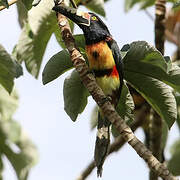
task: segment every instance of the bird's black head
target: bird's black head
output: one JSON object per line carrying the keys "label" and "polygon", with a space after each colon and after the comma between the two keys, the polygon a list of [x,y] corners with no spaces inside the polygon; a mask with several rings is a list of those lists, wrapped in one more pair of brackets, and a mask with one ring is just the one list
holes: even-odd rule
{"label": "bird's black head", "polygon": [[106,37],[111,36],[109,31],[107,27],[104,23],[96,14],[88,12],[83,12],[79,10],[65,6],[56,6],[52,9],[64,15],[70,19],[75,23],[83,30],[86,42],[86,44],[92,44],[100,41],[106,39]]}

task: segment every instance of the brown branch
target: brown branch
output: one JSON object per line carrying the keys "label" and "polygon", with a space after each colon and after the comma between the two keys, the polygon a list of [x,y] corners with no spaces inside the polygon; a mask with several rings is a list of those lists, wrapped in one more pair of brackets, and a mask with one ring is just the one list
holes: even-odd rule
{"label": "brown branch", "polygon": [[166,0],[156,0],[155,5],[155,44],[157,49],[163,54],[164,54],[164,49],[165,33],[165,21],[166,5],[165,7]]}
{"label": "brown branch", "polygon": [[[8,5],[10,6],[16,3],[18,0],[13,0],[9,2]],[[0,11],[6,8],[5,6],[0,6]]]}
{"label": "brown branch", "polygon": [[[143,106],[137,114],[136,117],[135,121],[130,125],[130,129],[131,128],[133,132],[136,131],[138,127],[139,127],[144,123],[145,119],[144,117],[146,117],[149,112],[149,106],[148,108],[145,104],[145,106]],[[108,156],[113,153],[118,151],[125,143],[125,140],[120,136],[119,135],[111,145],[110,148],[108,155]],[[95,164],[94,160],[92,160],[87,167],[83,170],[81,174],[77,179],[78,180],[84,180],[88,177],[95,167]]]}
{"label": "brown branch", "polygon": [[57,17],[59,26],[61,30],[62,37],[69,52],[73,64],[79,74],[82,81],[84,85],[88,90],[91,95],[101,109],[103,113],[107,118],[116,128],[120,133],[124,140],[130,144],[138,154],[139,156],[143,158],[151,169],[152,169],[163,178],[167,180],[177,180],[169,171],[165,165],[161,164],[152,154],[145,146],[142,142],[138,140],[129,127],[120,117],[112,105],[107,99],[102,90],[99,88],[93,75],[89,72],[88,67],[85,62],[85,60],[76,47],[74,39],[72,35],[68,21],[65,16],[64,16],[59,13],[57,13]]}

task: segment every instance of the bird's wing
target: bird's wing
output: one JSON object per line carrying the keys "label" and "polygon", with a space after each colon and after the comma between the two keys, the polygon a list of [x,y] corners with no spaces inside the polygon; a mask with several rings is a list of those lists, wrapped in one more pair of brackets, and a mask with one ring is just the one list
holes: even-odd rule
{"label": "bird's wing", "polygon": [[121,94],[121,92],[123,84],[123,65],[122,58],[120,52],[120,50],[118,46],[116,41],[110,37],[106,39],[106,41],[108,45],[112,52],[113,56],[116,66],[117,71],[118,71],[120,82],[120,87],[119,89]]}

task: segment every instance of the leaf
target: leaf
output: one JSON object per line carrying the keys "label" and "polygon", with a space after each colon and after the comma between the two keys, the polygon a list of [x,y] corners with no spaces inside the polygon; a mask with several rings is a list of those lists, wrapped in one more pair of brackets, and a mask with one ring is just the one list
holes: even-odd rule
{"label": "leaf", "polygon": [[21,0],[22,2],[25,6],[27,10],[30,10],[32,8],[32,4],[33,0]]}
{"label": "leaf", "polygon": [[120,51],[122,59],[125,57],[130,48],[130,45],[129,44],[125,44],[121,49]]}
{"label": "leaf", "polygon": [[[76,44],[77,47],[83,49],[85,52],[85,39],[83,34],[75,34],[77,35],[73,35],[73,36],[75,40]],[[57,38],[56,36],[57,40],[62,48],[65,49],[66,49],[65,45],[62,39],[62,38],[57,36]]]}
{"label": "leaf", "polygon": [[4,137],[6,137],[7,138],[9,142],[13,143],[17,143],[19,141],[21,134],[21,128],[19,124],[20,123],[18,123],[15,121],[10,119],[7,121],[0,121],[0,126],[1,124],[0,129],[1,133],[3,133]]}
{"label": "leaf", "polygon": [[172,174],[176,176],[180,175],[180,162],[179,164],[180,160],[180,140],[178,140],[178,142],[177,140],[173,146],[172,145],[171,152],[171,157],[169,161],[168,162],[168,168]]}
{"label": "leaf", "polygon": [[[134,114],[133,112],[135,107],[133,99],[125,82],[124,83],[121,94],[121,96],[119,100],[118,104],[116,108],[116,110],[120,116],[126,123],[130,124],[134,119]],[[111,130],[113,136],[116,137],[120,135],[120,134],[116,128],[115,128],[113,124]]]}
{"label": "leaf", "polygon": [[121,96],[120,98],[117,106],[116,109],[118,113],[121,117],[123,119],[127,122],[129,122],[133,120],[134,120],[134,116],[133,111],[135,107],[133,100],[133,99],[126,84],[124,84],[122,89]]}
{"label": "leaf", "polygon": [[162,82],[158,80],[145,75],[140,73],[130,72],[129,72],[125,74],[125,79],[139,92],[162,118],[164,119],[170,129],[177,117],[177,111],[175,98],[173,94],[172,93],[172,89],[168,86]]}
{"label": "leaf", "polygon": [[67,114],[68,114],[72,121],[76,121],[78,114],[82,113],[87,104],[87,98],[89,95],[88,91],[87,90],[84,86],[81,81],[78,73],[74,70],[69,77],[66,78],[64,82],[63,92],[64,96],[64,108]]}
{"label": "leaf", "polygon": [[180,68],[177,66],[173,65],[171,66],[167,60],[167,57],[164,58],[159,51],[152,46],[147,43],[148,42],[142,41],[137,41],[130,44],[130,48],[126,55],[123,59],[124,64],[124,68],[125,74],[128,72],[133,72],[141,74],[160,80],[169,85],[179,92],[180,92]]}
{"label": "leaf", "polygon": [[145,0],[147,1],[143,1],[141,4],[141,9],[145,9],[151,6],[155,5],[155,0]]}
{"label": "leaf", "polygon": [[26,148],[24,148],[21,152],[17,153],[16,153],[12,150],[10,146],[5,144],[3,147],[3,152],[8,159],[15,170],[16,173],[19,180],[27,180],[28,175],[31,168],[33,167],[37,160],[37,153],[35,149],[36,148],[29,144],[28,144],[29,142],[25,144]]}
{"label": "leaf", "polygon": [[77,34],[73,36],[75,40],[77,47],[85,50],[85,39],[83,34]]}
{"label": "leaf", "polygon": [[164,74],[164,76],[162,76],[163,80],[162,78],[163,82],[164,82],[169,85],[177,91],[180,92],[180,68],[178,66],[174,65],[172,65],[172,67],[168,74]]}
{"label": "leaf", "polygon": [[17,5],[18,19],[19,24],[22,29],[27,22],[28,15],[28,11],[25,6],[22,2],[21,0],[18,0],[16,4]]}
{"label": "leaf", "polygon": [[[27,177],[31,168],[34,166],[37,161],[37,156],[38,156],[36,148],[34,145],[27,136],[25,132],[23,131],[21,127],[17,122],[13,120],[8,120],[10,121],[0,121],[0,133],[1,137],[0,144],[1,153],[6,156],[8,160],[9,160],[15,171],[19,180],[27,180]],[[15,152],[11,147],[12,145],[17,147],[19,151]]]}
{"label": "leaf", "polygon": [[175,95],[177,106],[177,124],[179,128],[180,131],[180,94],[179,93],[175,93]]}
{"label": "leaf", "polygon": [[[140,5],[140,9],[142,10],[154,5],[155,5],[155,0],[125,0],[125,10],[126,12],[130,10],[130,9],[134,7],[135,4],[139,4]],[[167,2],[171,2],[174,3],[178,1],[179,0],[167,0]]]}
{"label": "leaf", "polygon": [[42,61],[43,56],[48,42],[52,34],[55,30],[57,28],[58,28],[55,16],[55,13],[51,10],[53,6],[53,2],[48,0],[44,0],[36,7],[31,9],[28,13],[28,20],[29,24],[27,24],[24,26],[17,45],[16,48],[16,57],[19,61],[20,62],[25,61],[25,64],[27,69],[31,74],[37,78],[39,73],[40,68]]}
{"label": "leaf", "polygon": [[7,8],[9,8],[9,5],[7,0],[0,0],[0,5],[5,6]]}
{"label": "leaf", "polygon": [[92,0],[90,1],[86,4],[85,5],[89,10],[93,11],[98,14],[102,16],[105,16],[104,4],[104,0]]}
{"label": "leaf", "polygon": [[10,119],[16,110],[18,106],[18,96],[16,91],[14,89],[11,94],[8,94],[2,86],[0,86],[0,114],[1,120],[2,120],[6,121]]}
{"label": "leaf", "polygon": [[[153,67],[153,70],[159,71],[160,70],[164,72],[167,72],[167,66],[166,61],[160,52],[152,46],[146,42],[144,41],[135,41],[130,44],[130,46],[129,50],[123,60],[124,62],[125,67],[127,70],[131,70],[133,69],[135,71],[139,70],[140,67],[143,74],[147,72],[148,75],[152,75],[156,77],[156,72],[151,72]],[[150,70],[147,69],[151,68],[150,69]],[[158,72],[157,74],[159,75]]]}
{"label": "leaf", "polygon": [[22,67],[8,54],[4,48],[0,45],[0,84],[10,93],[12,90],[14,82],[14,78],[17,78],[23,74],[22,69]]}
{"label": "leaf", "polygon": [[50,59],[46,65],[43,71],[42,76],[43,81],[42,79],[44,85],[52,81],[57,78],[65,72],[69,70],[73,67],[72,62],[68,53],[66,50],[63,50],[61,51],[50,58]]}

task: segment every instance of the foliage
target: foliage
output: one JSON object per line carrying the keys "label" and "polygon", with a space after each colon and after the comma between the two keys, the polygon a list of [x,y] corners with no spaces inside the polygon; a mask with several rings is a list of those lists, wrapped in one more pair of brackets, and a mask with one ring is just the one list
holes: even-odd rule
{"label": "foliage", "polygon": [[[16,90],[12,91],[11,95],[9,95],[5,89],[1,86],[0,87],[0,138],[1,136],[0,144],[1,170],[0,172],[2,172],[4,164],[4,160],[1,159],[5,156],[9,160],[14,169],[19,180],[26,180],[28,176],[30,169],[36,164],[38,155],[37,156],[37,151],[35,146],[28,137],[27,135],[20,125],[17,121],[13,120],[13,115],[17,108],[18,104],[18,96]],[[13,147],[14,146],[19,149],[17,153],[16,150],[15,151]],[[3,175],[1,174],[0,174],[1,177]]]}
{"label": "foliage", "polygon": [[22,69],[18,62],[11,57],[11,55],[9,55],[3,47],[4,46],[0,45],[0,84],[2,84],[5,89],[10,93],[12,90],[14,83],[14,78],[17,78],[23,74]]}
{"label": "foliage", "polygon": [[[55,13],[51,10],[54,4],[53,1],[47,0],[19,0],[17,3],[18,19],[22,31],[18,41],[14,48],[12,55],[7,52],[1,44],[0,47],[0,138],[0,179],[2,179],[2,175],[4,164],[3,156],[7,157],[14,169],[19,180],[26,180],[30,170],[37,160],[37,152],[36,148],[17,121],[12,118],[18,106],[18,96],[14,88],[14,80],[23,74],[21,63],[24,62],[28,72],[36,78],[38,77],[46,48],[51,36],[54,34],[59,45],[63,49],[51,57],[45,66],[42,75],[42,80],[44,85],[56,79],[66,72],[69,72],[64,82],[64,87],[63,91],[64,99],[64,109],[72,121],[76,121],[80,113],[83,112],[88,102],[89,93],[82,83],[77,72],[73,68],[72,62],[63,42],[56,20]],[[147,42],[143,41],[136,41],[122,47],[121,52],[124,64],[124,80],[125,84],[122,91],[121,98],[116,109],[119,114],[126,122],[131,123],[134,119],[134,102],[126,83],[130,84],[133,88],[137,90],[151,106],[162,118],[169,129],[176,120],[180,128],[180,100],[179,96],[180,92],[180,67],[174,64],[169,57],[163,57],[159,51]],[[96,0],[86,1],[76,0],[77,4],[82,5],[88,9],[102,16],[106,16],[104,5],[108,0]],[[169,169],[176,175],[180,175],[179,166],[180,151],[179,140],[173,147],[172,156],[168,163]],[[155,0],[124,0],[125,11],[128,11],[138,4],[142,10],[154,5]],[[75,34],[74,38],[78,47],[86,60],[87,58],[85,52],[85,42],[83,34]],[[97,123],[97,105],[91,115],[91,128],[93,129]],[[179,8],[179,0],[169,0],[173,5],[174,8]],[[8,0],[0,0],[0,4],[8,8]],[[112,132],[115,137],[119,135],[112,126]],[[74,29],[74,23],[70,21],[72,32]],[[18,153],[13,149],[13,145],[18,148]],[[32,4],[37,7],[32,8]],[[167,130],[164,134],[168,135]]]}
{"label": "foliage", "polygon": [[[124,7],[124,8],[126,12],[130,10],[132,8],[137,4],[141,5],[140,6],[140,10],[141,8],[142,10],[152,6],[155,4],[155,0],[125,0]],[[174,4],[172,5],[176,7],[179,6],[179,0],[167,0],[167,2],[170,2]]]}

